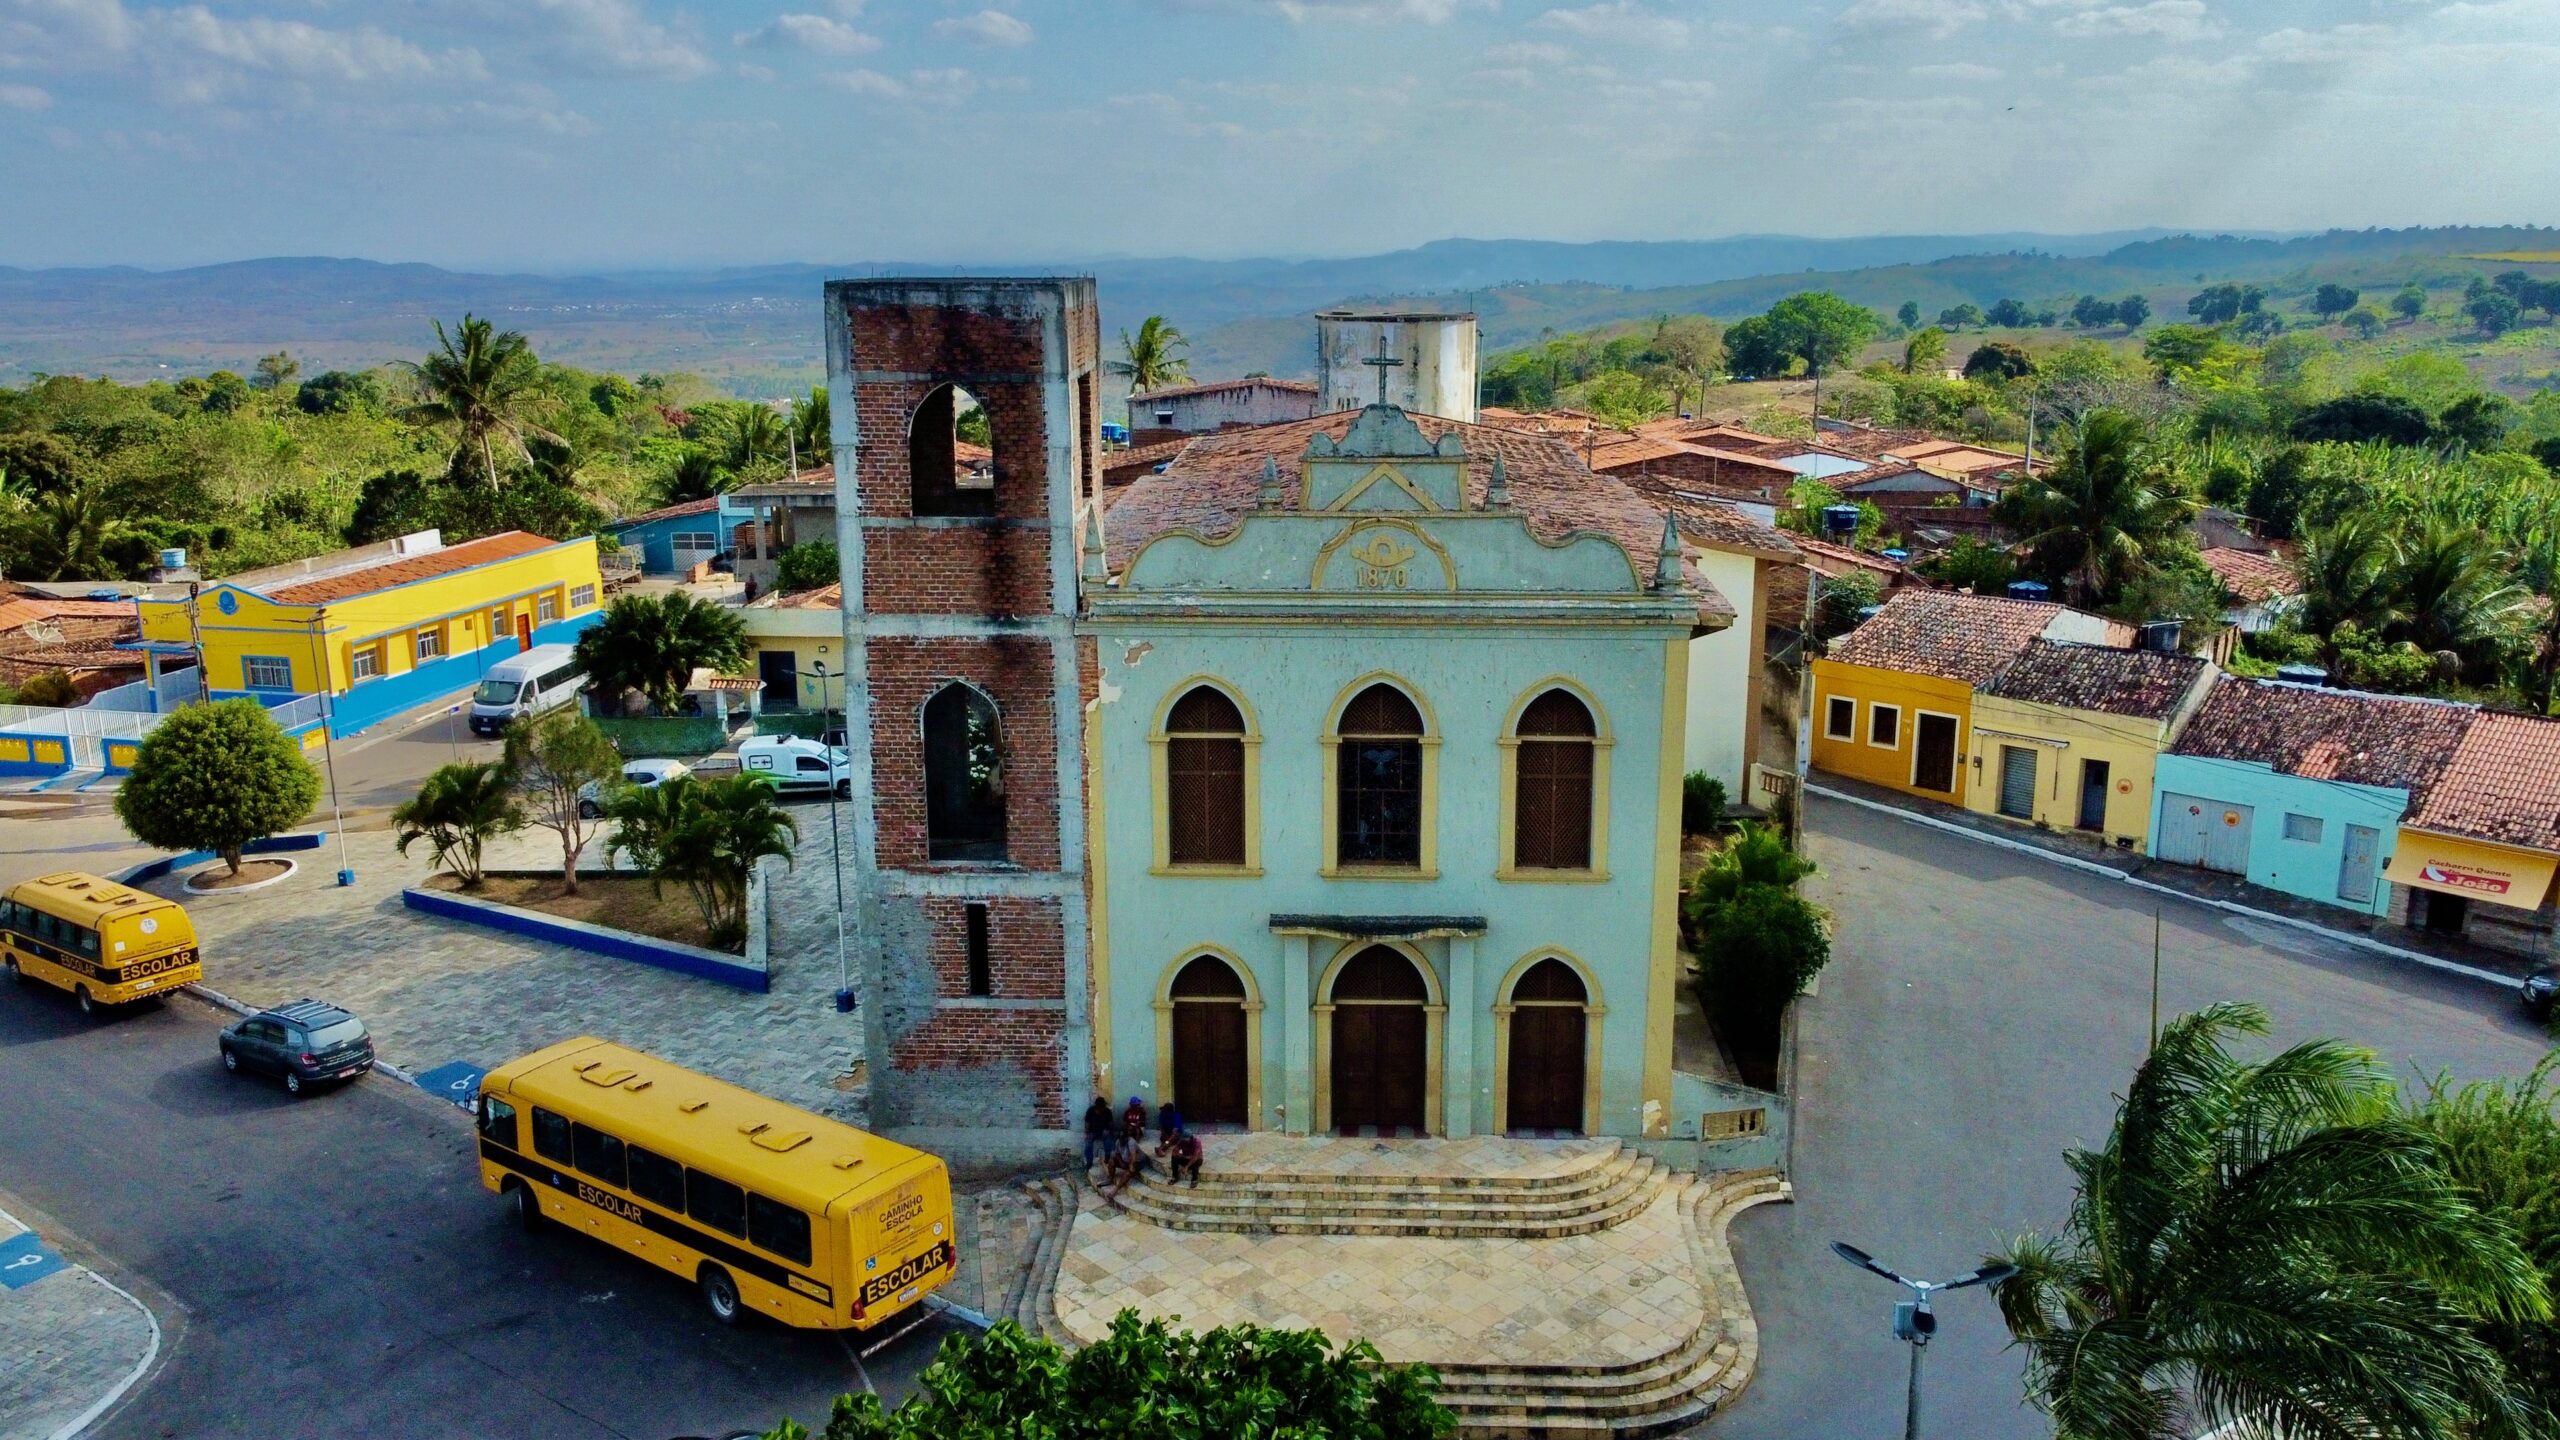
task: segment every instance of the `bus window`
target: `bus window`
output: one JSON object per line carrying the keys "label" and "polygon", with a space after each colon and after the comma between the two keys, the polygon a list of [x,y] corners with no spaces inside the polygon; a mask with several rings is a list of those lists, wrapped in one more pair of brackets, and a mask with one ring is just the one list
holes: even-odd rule
{"label": "bus window", "polygon": [[570,1125],[566,1119],[536,1106],[532,1113],[535,1152],[543,1158],[558,1164],[569,1164],[571,1160]]}
{"label": "bus window", "polygon": [[34,930],[37,938],[48,943],[58,943],[60,936],[59,923],[55,917],[48,912],[37,911],[34,917],[35,921]]}
{"label": "bus window", "polygon": [[626,1147],[630,1191],[642,1199],[678,1215],[685,1213],[685,1172],[680,1164],[636,1145]]}
{"label": "bus window", "polygon": [[713,1228],[734,1236],[745,1235],[745,1192],[739,1186],[697,1170],[687,1170],[687,1209],[692,1217]]}
{"label": "bus window", "polygon": [[593,1129],[583,1124],[573,1124],[573,1142],[574,1164],[577,1169],[616,1188],[625,1188],[624,1142],[617,1137]]}
{"label": "bus window", "polygon": [[520,1148],[515,1109],[505,1102],[494,1097],[484,1095],[481,1099],[482,1112],[478,1129],[482,1137],[512,1150]]}
{"label": "bus window", "polygon": [[98,931],[83,928],[73,931],[78,948],[83,955],[93,957],[98,956],[100,943]]}
{"label": "bus window", "polygon": [[750,1238],[756,1246],[780,1257],[805,1265],[811,1260],[811,1235],[809,1218],[801,1211],[756,1194],[749,1194],[747,1201]]}

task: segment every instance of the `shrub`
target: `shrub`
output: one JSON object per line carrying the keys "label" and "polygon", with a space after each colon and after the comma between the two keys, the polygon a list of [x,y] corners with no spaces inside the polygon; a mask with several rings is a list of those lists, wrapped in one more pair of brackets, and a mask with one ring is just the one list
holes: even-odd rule
{"label": "shrub", "polygon": [[744,659],[746,644],[744,622],[731,609],[677,592],[661,595],[623,595],[610,602],[597,622],[581,633],[576,644],[577,659],[595,693],[617,702],[626,690],[641,691],[662,714],[674,714],[695,668],[734,666]]}
{"label": "shrub", "polygon": [[1790,890],[1817,868],[1814,862],[1794,850],[1785,835],[1775,826],[1744,822],[1727,845],[1713,853],[1692,882],[1683,902],[1683,914],[1695,934],[1712,912],[1752,886],[1763,886]]}
{"label": "shrub", "polygon": [[39,673],[16,687],[17,703],[32,706],[63,708],[77,703],[78,697],[74,683],[64,671],[55,670]]}
{"label": "shrub", "polygon": [[838,547],[831,541],[812,541],[792,545],[783,550],[778,557],[775,588],[785,594],[822,588],[839,582],[841,575]]}
{"label": "shrub", "polygon": [[285,734],[261,704],[248,698],[185,706],[167,716],[141,741],[132,771],[114,798],[117,814],[137,840],[168,850],[213,850],[236,875],[246,845],[300,822],[321,796],[322,779],[305,758],[299,742]]}
{"label": "shrub", "polygon": [[482,853],[488,840],[521,829],[525,822],[507,767],[497,762],[467,762],[446,765],[431,773],[415,796],[394,809],[392,816],[397,850],[405,856],[416,840],[429,840],[437,867],[455,875],[464,889],[476,889],[483,881]]}
{"label": "shrub", "polygon": [[739,775],[686,785],[677,801],[674,823],[658,841],[654,878],[685,884],[703,918],[714,947],[735,948],[743,944],[746,932],[746,897],[753,866],[769,855],[791,860],[797,835],[796,821],[776,803],[771,788],[759,777]]}
{"label": "shrub", "polygon": [[1696,951],[1701,1002],[1738,1050],[1775,1054],[1777,1025],[1786,1005],[1796,997],[1830,959],[1827,918],[1819,907],[1790,890],[1771,884],[1744,884],[1728,899],[1698,911]]}
{"label": "shrub", "polygon": [[1728,803],[1726,789],[1721,780],[1701,772],[1691,772],[1684,777],[1682,796],[1682,831],[1684,835],[1708,835],[1716,832]]}

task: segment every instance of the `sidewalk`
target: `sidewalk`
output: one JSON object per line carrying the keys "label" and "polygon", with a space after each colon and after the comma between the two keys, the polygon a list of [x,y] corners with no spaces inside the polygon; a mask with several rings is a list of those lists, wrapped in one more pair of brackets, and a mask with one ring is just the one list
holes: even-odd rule
{"label": "sidewalk", "polygon": [[0,1354],[10,1358],[0,1369],[0,1440],[69,1440],[105,1413],[147,1372],[159,1353],[160,1333],[157,1321],[135,1297],[94,1273],[67,1260],[5,1210],[0,1210]]}
{"label": "sidewalk", "polygon": [[2419,930],[2254,885],[2238,877],[2159,861],[2136,852],[2118,849],[2080,833],[2053,831],[1926,800],[1854,779],[1817,771],[1807,782],[1808,794],[1899,813],[1917,822],[1974,835],[1987,843],[2042,853],[2077,869],[2109,872],[2133,884],[2292,927],[2316,930],[2342,941],[2490,983],[2519,981],[2536,963],[2518,955]]}

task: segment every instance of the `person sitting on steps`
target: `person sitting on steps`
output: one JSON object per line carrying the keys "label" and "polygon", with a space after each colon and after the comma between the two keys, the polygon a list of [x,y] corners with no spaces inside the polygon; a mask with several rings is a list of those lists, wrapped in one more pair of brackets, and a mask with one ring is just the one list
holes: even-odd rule
{"label": "person sitting on steps", "polygon": [[1138,1142],[1143,1142],[1148,1116],[1147,1108],[1140,1096],[1132,1095],[1122,1115],[1121,1131],[1125,1138]]}
{"label": "person sitting on steps", "polygon": [[1099,1159],[1109,1155],[1117,1126],[1115,1113],[1106,1097],[1097,1094],[1083,1117],[1084,1136],[1083,1167],[1089,1172]]}
{"label": "person sitting on steps", "polygon": [[1171,1142],[1175,1136],[1185,1128],[1183,1117],[1175,1099],[1168,1097],[1160,1106],[1157,1113],[1157,1122],[1160,1147]]}
{"label": "person sitting on steps", "polygon": [[1168,1183],[1181,1183],[1187,1168],[1191,1188],[1198,1188],[1203,1161],[1203,1146],[1198,1137],[1184,1127],[1176,1131],[1164,1144],[1169,1156]]}

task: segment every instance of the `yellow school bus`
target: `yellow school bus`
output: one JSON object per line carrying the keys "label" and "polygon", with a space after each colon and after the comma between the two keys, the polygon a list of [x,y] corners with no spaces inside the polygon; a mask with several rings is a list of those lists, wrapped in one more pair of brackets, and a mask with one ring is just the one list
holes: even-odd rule
{"label": "yellow school bus", "polygon": [[954,1275],[957,1257],[947,1170],[939,1158],[602,1040],[578,1037],[527,1055],[484,1075],[476,1108],[481,1179],[514,1206],[520,1223],[537,1232],[554,1225],[592,1236],[695,1283],[714,1317],[727,1324],[750,1312],[804,1328],[866,1330],[911,1307]]}
{"label": "yellow school bus", "polygon": [[65,871],[20,883],[0,898],[0,964],[12,979],[36,979],[74,993],[83,1013],[156,994],[202,978],[201,955],[189,915],[178,903],[85,873]]}

